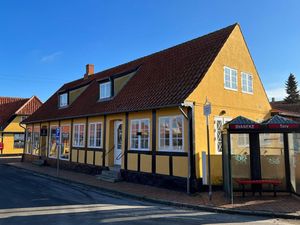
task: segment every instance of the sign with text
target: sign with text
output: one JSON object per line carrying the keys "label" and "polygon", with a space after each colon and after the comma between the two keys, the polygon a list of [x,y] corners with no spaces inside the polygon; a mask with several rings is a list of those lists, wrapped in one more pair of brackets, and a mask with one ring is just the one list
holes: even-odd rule
{"label": "sign with text", "polygon": [[56,129],[55,133],[56,137],[56,143],[59,144],[60,144],[60,128],[59,127],[57,128]]}
{"label": "sign with text", "polygon": [[259,129],[261,126],[258,124],[230,124],[229,127],[231,129],[245,129],[243,130],[251,129],[249,130],[254,129]]}
{"label": "sign with text", "polygon": [[204,104],[203,108],[204,114],[205,116],[209,116],[211,113],[211,104],[209,103],[205,103],[207,104]]}

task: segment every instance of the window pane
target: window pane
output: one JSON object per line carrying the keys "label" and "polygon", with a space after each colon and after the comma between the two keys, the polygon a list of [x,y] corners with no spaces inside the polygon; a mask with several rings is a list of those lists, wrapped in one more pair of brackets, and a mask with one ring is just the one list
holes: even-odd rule
{"label": "window pane", "polygon": [[138,136],[137,134],[139,130],[139,122],[138,120],[135,120],[131,121],[131,148],[136,149],[138,149]]}
{"label": "window pane", "polygon": [[148,141],[149,137],[149,131],[150,133],[149,126],[149,120],[142,120],[141,123],[141,130],[140,128],[141,134],[141,144],[140,144],[142,149],[148,149],[149,147],[149,142],[148,144],[149,140]]}
{"label": "window pane", "polygon": [[61,140],[60,157],[62,159],[69,159],[70,149],[70,126],[62,126],[61,129]]}
{"label": "window pane", "polygon": [[183,135],[182,131],[183,119],[182,117],[174,117],[172,125],[172,135],[173,149],[176,150],[181,150],[183,149],[183,145],[182,139]]}
{"label": "window pane", "polygon": [[160,118],[160,148],[163,149],[169,149],[170,145],[170,118]]}
{"label": "window pane", "polygon": [[62,94],[60,96],[60,107],[63,107],[68,105],[68,94],[66,93]]}
{"label": "window pane", "polygon": [[111,97],[111,82],[104,82],[106,83],[101,83],[100,86],[100,99],[102,99]]}
{"label": "window pane", "polygon": [[14,148],[23,148],[24,146],[24,134],[14,134]]}
{"label": "window pane", "polygon": [[57,149],[56,142],[56,128],[58,127],[51,127],[50,132],[49,150],[49,157],[56,158],[57,156],[57,151],[56,147]]}
{"label": "window pane", "polygon": [[102,142],[101,136],[102,138],[102,127],[101,123],[97,123],[96,126],[96,147],[101,147],[102,145],[101,140]]}

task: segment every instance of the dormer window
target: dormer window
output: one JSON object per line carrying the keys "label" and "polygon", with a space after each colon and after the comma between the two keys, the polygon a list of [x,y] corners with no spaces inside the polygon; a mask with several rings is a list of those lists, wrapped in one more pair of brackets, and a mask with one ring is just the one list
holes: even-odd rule
{"label": "dormer window", "polygon": [[106,82],[100,83],[100,100],[102,99],[106,99],[111,97],[111,81]]}
{"label": "dormer window", "polygon": [[68,106],[68,93],[62,93],[64,94],[60,94],[59,97],[59,106],[60,108]]}

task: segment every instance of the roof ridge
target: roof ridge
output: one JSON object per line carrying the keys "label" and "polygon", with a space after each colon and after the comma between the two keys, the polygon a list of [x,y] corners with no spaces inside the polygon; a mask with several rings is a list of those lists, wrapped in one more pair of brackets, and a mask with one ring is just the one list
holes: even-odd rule
{"label": "roof ridge", "polygon": [[[156,52],[150,53],[149,55],[145,55],[130,61],[117,65],[95,73],[94,75],[97,75],[101,73],[106,72],[112,69],[126,65],[145,58],[151,57],[154,55],[167,51],[171,50],[180,46],[182,46],[190,43],[191,42],[196,41],[200,39],[211,35],[215,33],[217,33],[230,28],[234,28],[239,23],[235,23],[233,24],[228,26],[211,32],[203,35],[186,41],[172,46],[166,48],[158,51]],[[82,77],[81,79],[83,79]]]}
{"label": "roof ridge", "polygon": [[[192,42],[196,41],[200,39],[211,35],[222,31],[227,29],[232,28],[232,30],[235,26],[239,25],[237,22],[226,27],[221,28],[219,29],[203,35],[186,41],[172,46],[166,48],[140,57],[123,63],[118,65],[113,66],[103,70],[97,72],[92,75],[97,76],[101,74],[117,68],[127,65],[134,62],[139,61],[144,59],[153,57],[155,55],[160,54],[167,51],[171,50],[178,47],[186,45]],[[77,81],[84,80],[84,78],[83,77],[66,83],[63,86]]]}

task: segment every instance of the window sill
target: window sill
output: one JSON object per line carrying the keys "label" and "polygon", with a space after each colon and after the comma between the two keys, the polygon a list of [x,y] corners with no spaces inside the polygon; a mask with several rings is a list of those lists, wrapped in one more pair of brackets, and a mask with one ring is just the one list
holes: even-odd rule
{"label": "window sill", "polygon": [[130,151],[145,151],[146,152],[151,150],[149,149],[144,149],[134,148],[130,148]]}
{"label": "window sill", "polygon": [[237,92],[238,90],[239,89],[227,88],[229,87],[224,87],[225,90],[228,90]]}
{"label": "window sill", "polygon": [[242,91],[242,93],[247,94],[253,95],[253,92]]}
{"label": "window sill", "polygon": [[176,150],[162,149],[157,150],[160,152],[165,152],[178,153],[182,153],[186,151],[182,150]]}
{"label": "window sill", "polygon": [[91,146],[88,146],[89,149],[99,149],[97,150],[104,148],[101,146],[98,147],[97,145],[97,147]]}

